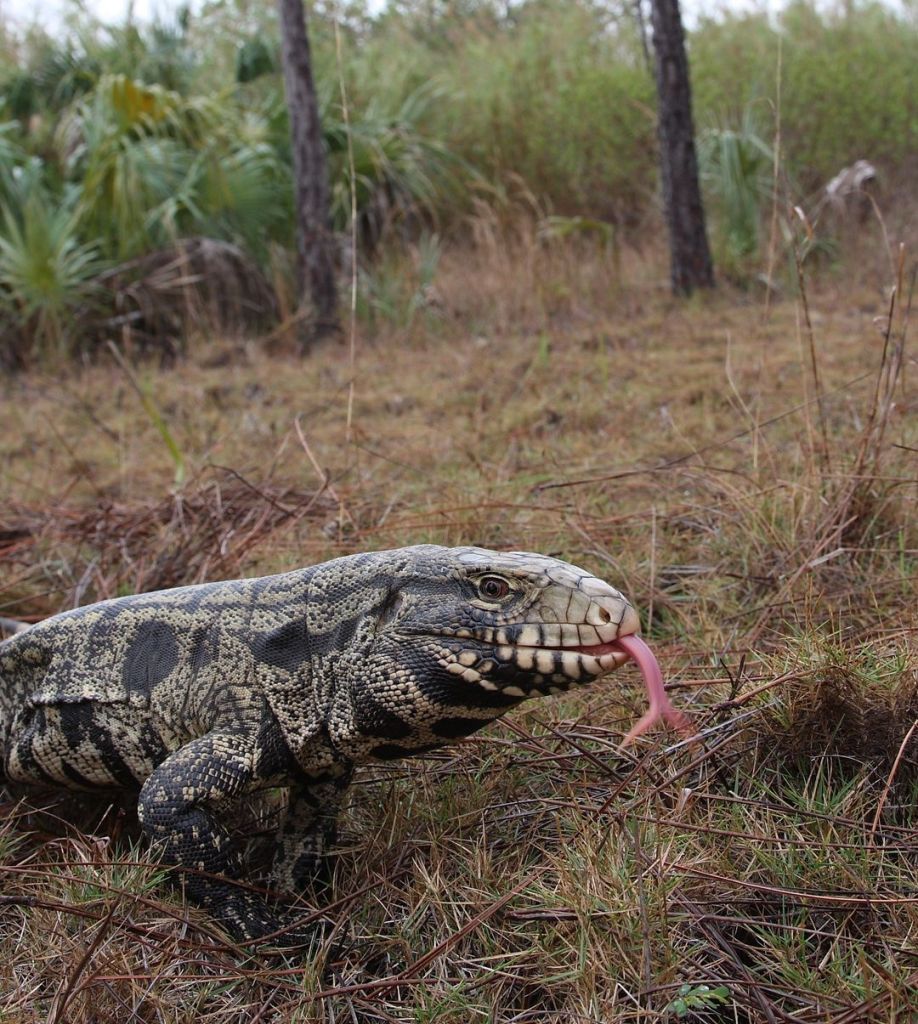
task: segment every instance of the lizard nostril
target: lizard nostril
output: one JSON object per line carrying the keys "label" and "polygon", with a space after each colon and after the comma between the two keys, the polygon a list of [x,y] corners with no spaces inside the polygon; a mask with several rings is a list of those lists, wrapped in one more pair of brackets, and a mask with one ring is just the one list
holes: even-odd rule
{"label": "lizard nostril", "polygon": [[605,608],[600,606],[598,612],[598,616],[602,623],[610,623],[612,619],[611,613]]}

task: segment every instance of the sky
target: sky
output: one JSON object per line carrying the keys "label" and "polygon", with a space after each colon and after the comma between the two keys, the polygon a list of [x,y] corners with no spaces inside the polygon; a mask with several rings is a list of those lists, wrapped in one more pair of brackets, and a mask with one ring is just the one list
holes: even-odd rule
{"label": "sky", "polygon": [[[132,0],[79,0],[78,5],[71,0],[0,0],[0,20],[5,21],[11,20],[19,24],[37,22],[51,28],[62,24],[66,12],[81,7],[105,21],[122,21]],[[137,20],[150,21],[158,14],[168,17],[183,4],[183,0],[133,0],[133,12]],[[197,5],[193,2],[189,5],[193,8]]]}
{"label": "sky", "polygon": [[[151,21],[157,14],[168,19],[174,11],[185,4],[185,0],[132,0],[98,0],[79,0],[78,4],[70,0],[0,0],[0,20],[5,21],[11,19],[21,24],[36,21],[49,27],[62,24],[65,12],[81,7],[103,20],[117,22],[123,20],[132,2],[134,18],[140,21]],[[189,5],[193,9],[198,5],[193,1]],[[381,7],[384,0],[374,0]]]}
{"label": "sky", "polygon": [[[0,0],[0,21],[12,20],[20,24],[35,21],[48,27],[61,25],[65,12],[78,6],[105,20],[116,21],[123,20],[131,0],[80,0],[78,5],[69,0]],[[133,0],[134,15],[139,20],[151,20],[156,14],[169,15],[181,5],[179,0]]]}
{"label": "sky", "polygon": [[[79,0],[79,5],[103,20],[116,22],[123,20],[130,4],[133,3],[133,13],[137,20],[148,21],[159,15],[169,20],[172,13],[188,0]],[[74,0],[0,0],[0,22],[11,20],[20,25],[36,21],[50,28],[62,25],[65,12],[74,8]],[[688,20],[695,14],[712,8],[727,7],[738,9],[745,7],[762,7],[777,8],[783,5],[779,0],[716,0],[712,3],[704,0],[682,0],[683,16]],[[371,11],[385,7],[385,0],[369,0],[368,5]],[[190,5],[193,10],[197,3],[192,0]]]}

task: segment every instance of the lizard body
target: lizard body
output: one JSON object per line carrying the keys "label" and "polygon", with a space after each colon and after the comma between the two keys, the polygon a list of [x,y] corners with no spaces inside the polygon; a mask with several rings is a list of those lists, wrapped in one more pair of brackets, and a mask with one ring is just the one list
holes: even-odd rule
{"label": "lizard body", "polygon": [[470,734],[530,697],[565,691],[609,673],[629,658],[610,644],[639,630],[637,613],[620,593],[584,570],[544,555],[425,545],[348,557],[274,576],[205,584],[105,601],[51,617],[0,643],[0,774],[14,782],[61,788],[138,790],[138,819],[165,862],[192,869],[184,881],[189,896],[216,916],[237,939],[269,934],[283,923],[260,897],[211,875],[240,878],[242,865],[223,820],[232,801],[267,787],[289,786],[288,808],[277,835],[273,882],[282,889],[296,889],[315,873],[331,838],[337,811],[356,764],[411,756]]}

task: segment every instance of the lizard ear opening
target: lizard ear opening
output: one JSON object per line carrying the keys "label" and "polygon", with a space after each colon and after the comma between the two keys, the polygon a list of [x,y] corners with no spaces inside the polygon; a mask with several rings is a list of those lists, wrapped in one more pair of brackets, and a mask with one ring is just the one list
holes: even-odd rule
{"label": "lizard ear opening", "polygon": [[389,593],[380,607],[377,617],[377,631],[381,631],[388,627],[391,623],[397,620],[404,603],[404,597],[398,590],[394,590]]}

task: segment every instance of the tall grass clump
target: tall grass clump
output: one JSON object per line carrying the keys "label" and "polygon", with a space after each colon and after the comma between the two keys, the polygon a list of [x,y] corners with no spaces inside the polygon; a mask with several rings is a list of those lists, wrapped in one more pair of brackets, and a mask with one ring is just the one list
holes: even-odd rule
{"label": "tall grass clump", "polygon": [[[431,112],[431,131],[498,188],[506,189],[520,179],[539,200],[561,215],[587,214],[620,223],[632,223],[652,199],[655,161],[655,129],[652,80],[644,63],[638,35],[628,19],[613,21],[602,7],[588,3],[547,3],[524,5],[502,19],[486,13],[467,20],[461,32],[446,25],[434,39],[417,32],[412,39],[410,24],[398,27],[413,53],[435,47],[435,61],[421,53],[420,67],[432,67],[442,100]],[[400,59],[397,71],[405,73]]]}
{"label": "tall grass clump", "polygon": [[517,30],[508,38],[481,36],[472,40],[456,70],[455,86],[462,99],[461,133],[455,145],[492,177],[519,174],[532,192],[561,214],[587,214],[619,223],[633,222],[634,213],[645,208],[651,195],[647,184],[653,180],[655,124],[652,112],[652,88],[635,35],[626,23],[613,27],[604,25],[596,12],[578,5],[553,5],[523,17]]}
{"label": "tall grass clump", "polygon": [[696,115],[700,124],[715,118],[739,125],[750,103],[778,106],[777,71],[781,69],[780,98],[783,158],[788,171],[808,192],[820,188],[843,167],[862,157],[888,171],[909,166],[918,150],[918,62],[913,58],[918,47],[918,23],[881,2],[824,9],[804,0],[794,0],[779,15],[776,25],[767,13],[735,14],[724,12],[703,21],[690,36],[690,55]]}

